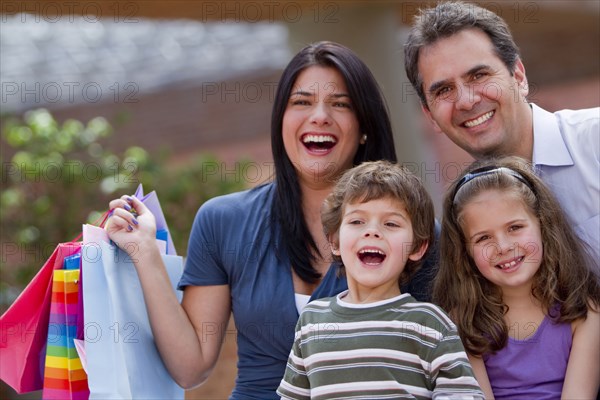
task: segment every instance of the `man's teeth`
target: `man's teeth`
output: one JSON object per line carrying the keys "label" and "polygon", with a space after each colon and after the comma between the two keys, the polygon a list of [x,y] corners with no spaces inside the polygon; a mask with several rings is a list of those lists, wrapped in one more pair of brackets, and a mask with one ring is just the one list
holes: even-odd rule
{"label": "man's teeth", "polygon": [[326,142],[336,143],[336,139],[332,136],[314,135],[307,135],[303,137],[303,141],[304,143],[315,142],[319,143]]}
{"label": "man's teeth", "polygon": [[494,112],[495,111],[491,111],[487,113],[474,120],[466,121],[464,125],[469,128],[477,126],[483,123],[488,120],[493,116]]}

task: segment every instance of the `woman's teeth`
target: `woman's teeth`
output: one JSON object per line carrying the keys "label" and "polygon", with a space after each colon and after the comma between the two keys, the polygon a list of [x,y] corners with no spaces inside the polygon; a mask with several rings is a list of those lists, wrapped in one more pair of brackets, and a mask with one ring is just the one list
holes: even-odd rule
{"label": "woman's teeth", "polygon": [[320,143],[327,142],[336,143],[336,141],[335,137],[331,136],[317,135],[307,135],[303,137],[303,143],[312,143],[310,142],[316,143]]}

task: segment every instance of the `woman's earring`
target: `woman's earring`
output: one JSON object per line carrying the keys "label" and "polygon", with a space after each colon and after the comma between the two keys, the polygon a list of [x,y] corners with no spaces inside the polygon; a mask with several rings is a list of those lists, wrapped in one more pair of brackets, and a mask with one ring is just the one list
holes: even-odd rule
{"label": "woman's earring", "polygon": [[361,145],[364,145],[366,143],[367,139],[367,135],[365,134],[364,133],[361,137],[360,142]]}

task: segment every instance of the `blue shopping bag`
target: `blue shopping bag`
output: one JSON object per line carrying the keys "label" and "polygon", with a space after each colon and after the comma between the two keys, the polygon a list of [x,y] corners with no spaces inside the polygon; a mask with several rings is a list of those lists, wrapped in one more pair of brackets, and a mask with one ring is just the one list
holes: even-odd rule
{"label": "blue shopping bag", "polygon": [[[85,348],[90,399],[184,399],[184,390],[176,384],[169,374],[159,354],[154,341],[137,272],[129,256],[111,242],[103,229],[85,224],[83,231],[82,264],[84,303],[84,324]],[[175,289],[183,271],[183,262],[181,256],[162,254],[163,258],[172,286],[181,302],[182,293]]]}

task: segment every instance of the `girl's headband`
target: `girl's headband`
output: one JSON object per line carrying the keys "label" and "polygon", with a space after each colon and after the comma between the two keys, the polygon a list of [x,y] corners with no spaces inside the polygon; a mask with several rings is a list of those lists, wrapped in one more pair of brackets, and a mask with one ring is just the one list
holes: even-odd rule
{"label": "girl's headband", "polygon": [[459,190],[466,184],[476,178],[483,176],[490,175],[496,173],[504,173],[514,177],[520,181],[528,187],[531,191],[535,193],[535,192],[530,182],[524,178],[521,174],[509,168],[505,167],[499,167],[491,165],[492,166],[487,166],[476,169],[462,177],[458,183],[454,191],[452,198],[453,202]]}

